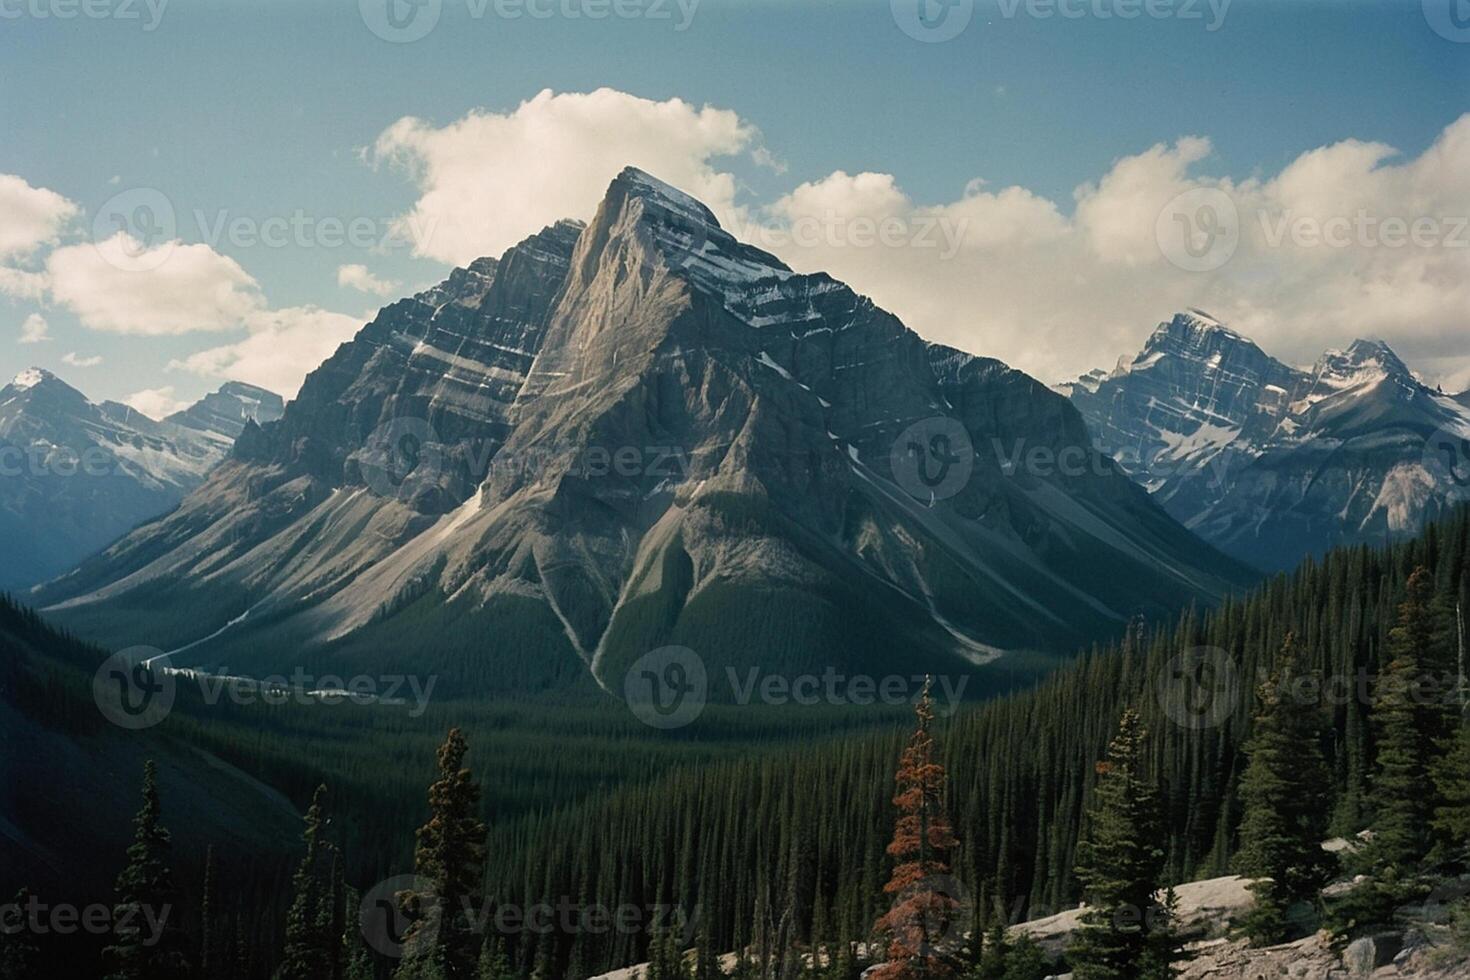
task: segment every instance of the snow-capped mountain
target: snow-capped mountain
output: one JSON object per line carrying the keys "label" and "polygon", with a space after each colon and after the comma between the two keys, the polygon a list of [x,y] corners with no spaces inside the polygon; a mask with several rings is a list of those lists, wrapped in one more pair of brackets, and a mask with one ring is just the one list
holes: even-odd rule
{"label": "snow-capped mountain", "polygon": [[225,457],[247,418],[266,422],[281,416],[281,398],[254,386],[231,383],[168,420],[156,421],[123,404],[109,401],[95,403],[48,371],[30,367],[0,390],[0,554],[0,589],[14,589],[35,584],[66,571],[134,527],[167,511],[202,482],[210,469]]}
{"label": "snow-capped mountain", "polygon": [[1380,541],[1411,532],[1470,495],[1470,405],[1424,386],[1384,342],[1359,339],[1345,350],[1329,350],[1309,369],[1290,368],[1204,312],[1189,310],[1160,325],[1137,356],[1102,377],[1096,371],[1060,388],[1086,417],[1095,447],[1111,455],[1177,519],[1226,552],[1265,569],[1282,569],[1337,545]]}
{"label": "snow-capped mountain", "polygon": [[283,670],[303,655],[339,664],[408,663],[477,690],[588,683],[617,691],[632,660],[670,643],[696,650],[713,681],[733,666],[821,672],[827,667],[878,673],[971,669],[1011,650],[1059,651],[1122,626],[1134,613],[1161,613],[1246,582],[1249,573],[1184,530],[1098,453],[1077,476],[1006,468],[991,446],[1055,449],[1087,441],[1083,419],[1067,400],[1005,364],[925,342],[891,315],[826,274],[798,275],[773,256],[733,239],[699,201],[631,167],[615,178],[590,225],[564,221],[414,297],[391,304],[310,375],[279,423],[245,427],[231,456],[168,517],[139,529],[37,596],[53,616],[84,634],[178,650],[175,663]]}

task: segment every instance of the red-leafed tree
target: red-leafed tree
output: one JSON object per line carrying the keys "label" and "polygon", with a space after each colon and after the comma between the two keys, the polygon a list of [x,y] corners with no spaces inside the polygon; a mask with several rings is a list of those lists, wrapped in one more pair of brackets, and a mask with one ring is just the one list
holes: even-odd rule
{"label": "red-leafed tree", "polygon": [[946,774],[943,766],[935,761],[934,741],[929,729],[934,715],[927,682],[916,707],[918,725],[903,751],[896,777],[897,793],[893,800],[900,813],[888,851],[896,863],[885,891],[894,901],[889,911],[876,922],[875,930],[886,945],[887,961],[873,969],[870,980],[928,980],[952,977],[958,973],[959,917],[958,887],[951,875],[947,856],[957,842],[944,806]]}

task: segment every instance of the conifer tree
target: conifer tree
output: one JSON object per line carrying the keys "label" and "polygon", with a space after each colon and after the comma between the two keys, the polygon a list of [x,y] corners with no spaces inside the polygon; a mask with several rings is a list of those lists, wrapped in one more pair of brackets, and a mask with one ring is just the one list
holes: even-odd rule
{"label": "conifer tree", "polygon": [[160,803],[157,787],[157,768],[154,760],[145,761],[142,788],[143,804],[134,820],[134,839],[127,852],[128,863],[116,881],[117,900],[113,909],[115,942],[103,949],[103,959],[108,969],[107,980],[167,980],[187,976],[189,965],[179,945],[176,925],[175,894],[171,865],[171,834],[160,824]]}
{"label": "conifer tree", "polygon": [[344,886],[342,899],[343,919],[340,960],[344,980],[375,980],[376,973],[371,952],[364,941],[359,927],[358,912],[363,898],[355,889]]}
{"label": "conifer tree", "polygon": [[326,821],[325,808],[326,786],[317,787],[304,819],[303,840],[307,849],[292,881],[292,902],[288,913],[284,960],[275,975],[276,980],[318,980],[332,977],[340,944],[340,931],[333,928],[338,916],[339,898],[334,894],[332,869],[335,849],[322,836]]}
{"label": "conifer tree", "polygon": [[1434,777],[1440,800],[1433,818],[1434,829],[1456,854],[1463,856],[1470,847],[1470,723],[1466,723],[1447,746],[1447,750],[1437,761],[1434,770]]}
{"label": "conifer tree", "polygon": [[474,980],[515,980],[516,974],[512,968],[504,945],[497,937],[487,936],[482,945]]}
{"label": "conifer tree", "polygon": [[1292,920],[1302,903],[1313,905],[1331,873],[1333,860],[1320,846],[1327,832],[1332,779],[1321,751],[1319,688],[1301,671],[1294,633],[1287,635],[1277,668],[1258,691],[1253,733],[1242,749],[1249,758],[1239,789],[1244,809],[1236,865],[1238,873],[1256,879],[1249,887],[1256,900],[1243,925],[1255,945],[1271,945],[1288,939]]}
{"label": "conifer tree", "polygon": [[1435,676],[1434,669],[1444,658],[1435,655],[1442,635],[1435,627],[1432,614],[1432,577],[1426,568],[1418,567],[1409,578],[1389,640],[1390,662],[1379,677],[1372,714],[1379,736],[1373,793],[1375,805],[1372,840],[1364,855],[1372,869],[1381,876],[1403,878],[1429,851],[1435,792],[1430,771],[1434,742],[1445,733],[1445,705],[1434,702],[1446,700],[1425,696],[1425,685],[1443,681],[1443,675]]}
{"label": "conifer tree", "polygon": [[428,883],[433,894],[405,896],[405,909],[411,920],[404,940],[405,957],[396,974],[400,977],[433,977],[440,974],[447,980],[472,980],[482,944],[476,932],[472,911],[479,899],[485,853],[486,826],[480,819],[480,789],[464,762],[469,746],[460,728],[452,728],[438,751],[438,777],[428,790],[430,818],[417,832],[415,856],[416,875]]}
{"label": "conifer tree", "polygon": [[928,679],[916,706],[917,726],[903,751],[896,776],[897,792],[893,800],[900,813],[888,851],[896,866],[884,890],[894,904],[876,923],[876,932],[886,940],[886,961],[873,969],[872,980],[925,980],[955,976],[958,960],[954,935],[959,903],[950,882],[949,851],[958,844],[945,808],[946,771],[936,760],[934,740],[929,730],[934,716]]}
{"label": "conifer tree", "polygon": [[1165,859],[1165,829],[1157,786],[1144,770],[1143,747],[1147,734],[1135,709],[1125,710],[1117,733],[1109,747],[1107,761],[1098,764],[1099,779],[1085,837],[1079,846],[1076,873],[1089,906],[1067,952],[1077,980],[1161,980],[1173,975],[1172,962],[1177,958],[1168,903],[1157,898]]}

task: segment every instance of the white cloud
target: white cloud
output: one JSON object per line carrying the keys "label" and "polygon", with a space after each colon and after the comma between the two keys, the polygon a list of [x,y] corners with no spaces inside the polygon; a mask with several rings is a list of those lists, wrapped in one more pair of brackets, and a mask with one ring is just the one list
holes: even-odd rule
{"label": "white cloud", "polygon": [[590,218],[613,176],[626,165],[635,165],[695,195],[724,219],[735,214],[735,177],[712,167],[713,158],[759,149],[759,133],[732,111],[692,105],[676,98],[659,103],[606,88],[589,93],[556,94],[547,89],[507,114],[477,111],[440,128],[413,116],[400,119],[379,136],[369,157],[403,167],[417,185],[421,195],[410,212],[397,220],[397,233],[414,243],[415,253],[461,266],[483,255],[499,255],[504,249],[559,218]]}
{"label": "white cloud", "polygon": [[46,259],[52,297],[75,312],[83,324],[93,329],[115,333],[156,336],[231,329],[264,305],[256,282],[236,261],[214,251],[209,245],[168,242],[149,248],[122,231],[99,244],[86,243],[58,248]]}
{"label": "white cloud", "polygon": [[18,176],[0,173],[0,212],[5,218],[0,224],[0,259],[25,259],[38,248],[56,242],[62,228],[80,212],[78,206],[61,195],[49,189],[34,187]]}
{"label": "white cloud", "polygon": [[[1107,172],[1077,188],[1071,213],[1022,186],[993,189],[975,180],[957,200],[936,205],[914,204],[891,175],[835,173],[797,188],[765,211],[778,227],[796,229],[803,222],[902,221],[912,235],[897,245],[863,245],[841,235],[820,235],[799,245],[766,246],[802,271],[826,270],[874,298],[927,338],[1000,358],[1049,382],[1068,378],[1136,352],[1155,324],[1185,306],[1203,307],[1254,339],[1269,353],[1293,363],[1310,363],[1326,348],[1344,346],[1359,336],[1381,337],[1445,388],[1470,380],[1470,231],[1464,225],[1470,206],[1470,114],[1448,126],[1433,147],[1407,160],[1390,147],[1350,140],[1304,153],[1276,174],[1243,180],[1205,174],[1212,146],[1202,137],[1187,137],[1117,160]],[[1203,188],[1226,194],[1239,214],[1240,241],[1234,255],[1217,268],[1193,273],[1173,265],[1162,252],[1156,230],[1161,211],[1177,194]],[[1282,221],[1324,223],[1361,214],[1378,223],[1339,247],[1278,236]],[[1429,220],[1440,240],[1434,245],[1393,244],[1376,230],[1384,219]],[[952,259],[918,241],[925,224],[958,238]]]}
{"label": "white cloud", "polygon": [[160,420],[189,406],[189,402],[175,398],[175,388],[171,386],[163,386],[158,388],[141,390],[125,397],[122,402],[144,415],[156,420]]}
{"label": "white cloud", "polygon": [[103,359],[100,355],[87,356],[83,356],[73,351],[65,354],[61,357],[62,362],[73,367],[84,368],[96,367],[102,363]]}
{"label": "white cloud", "polygon": [[354,317],[310,306],[253,312],[245,319],[249,335],[241,341],[201,351],[170,363],[169,369],[179,369],[207,377],[243,381],[264,387],[288,398],[294,397],[306,375],[333,353],[340,344],[352,338],[364,322]]}
{"label": "white cloud", "polygon": [[0,266],[0,294],[5,294],[19,299],[38,300],[44,296],[47,284],[45,274],[11,267]]}
{"label": "white cloud", "polygon": [[392,294],[398,287],[398,283],[380,278],[369,271],[364,264],[347,264],[339,267],[337,271],[337,285],[355,289],[377,296],[386,296]]}
{"label": "white cloud", "polygon": [[49,335],[49,326],[44,317],[39,314],[33,313],[26,318],[21,327],[21,335],[18,342],[22,344],[33,344],[43,342],[51,339]]}

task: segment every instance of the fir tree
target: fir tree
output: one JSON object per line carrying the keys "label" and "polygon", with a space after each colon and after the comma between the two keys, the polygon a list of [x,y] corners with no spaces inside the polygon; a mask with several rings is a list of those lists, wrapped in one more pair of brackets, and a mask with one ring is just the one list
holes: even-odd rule
{"label": "fir tree", "polygon": [[127,852],[128,863],[116,881],[117,900],[112,911],[116,941],[103,950],[104,963],[108,966],[107,980],[168,980],[188,975],[188,962],[181,950],[173,920],[175,892],[170,864],[172,835],[160,823],[160,803],[157,788],[157,767],[153,760],[145,761],[142,789],[143,804],[134,820],[134,840]]}
{"label": "fir tree", "polygon": [[342,903],[344,924],[341,933],[341,946],[340,961],[343,965],[343,980],[375,980],[376,973],[371,952],[364,941],[359,927],[358,912],[361,902],[361,895],[354,889],[344,886]]}
{"label": "fir tree", "polygon": [[1435,829],[1453,850],[1463,855],[1470,846],[1470,724],[1463,726],[1435,765],[1434,776],[1441,803],[1436,808],[1433,821]]}
{"label": "fir tree", "polygon": [[418,829],[415,856],[416,875],[428,883],[432,894],[405,896],[405,910],[412,920],[405,937],[405,958],[396,975],[402,978],[430,978],[441,972],[445,980],[472,980],[482,945],[471,913],[479,897],[485,853],[486,826],[480,819],[480,790],[464,760],[469,746],[460,728],[452,728],[438,751],[438,779],[429,787],[430,820]]}
{"label": "fir tree", "polygon": [[484,940],[478,961],[474,980],[515,980],[516,975],[512,967],[504,945],[498,938],[491,936]]}
{"label": "fir tree", "polygon": [[896,864],[884,891],[893,900],[892,908],[877,921],[876,930],[886,941],[886,961],[872,971],[873,980],[923,980],[955,976],[958,960],[952,935],[960,907],[949,876],[948,852],[958,844],[945,809],[946,772],[935,759],[934,741],[929,729],[934,717],[928,679],[916,706],[917,726],[904,749],[895,778],[898,789],[893,801],[900,813],[887,851]]}
{"label": "fir tree", "polygon": [[1076,873],[1089,906],[1067,954],[1078,980],[1160,980],[1173,974],[1174,944],[1168,906],[1157,898],[1164,864],[1166,836],[1157,786],[1144,770],[1143,745],[1147,735],[1135,710],[1126,710],[1105,762],[1098,764],[1099,779],[1085,839],[1079,845]]}
{"label": "fir tree", "polygon": [[333,977],[341,933],[333,929],[340,901],[333,888],[332,870],[334,848],[321,837],[326,820],[325,809],[326,786],[317,787],[304,819],[305,828],[303,834],[306,852],[292,879],[292,902],[288,913],[284,959],[275,974],[276,980],[317,980]]}
{"label": "fir tree", "polygon": [[1236,865],[1238,873],[1256,879],[1249,887],[1256,900],[1243,925],[1255,945],[1270,945],[1287,940],[1300,903],[1315,904],[1332,871],[1333,859],[1320,846],[1327,832],[1331,778],[1321,751],[1320,704],[1313,678],[1301,672],[1294,634],[1287,634],[1277,669],[1258,691],[1253,733],[1242,749],[1249,758],[1239,789],[1244,809]]}
{"label": "fir tree", "polygon": [[1377,875],[1403,879],[1429,850],[1434,798],[1430,769],[1434,741],[1444,734],[1446,709],[1443,700],[1425,696],[1425,685],[1444,679],[1433,674],[1437,641],[1441,638],[1432,617],[1432,576],[1421,566],[1409,578],[1394,628],[1389,633],[1390,662],[1380,676],[1372,716],[1379,734],[1374,787],[1375,809],[1372,840],[1364,856]]}

